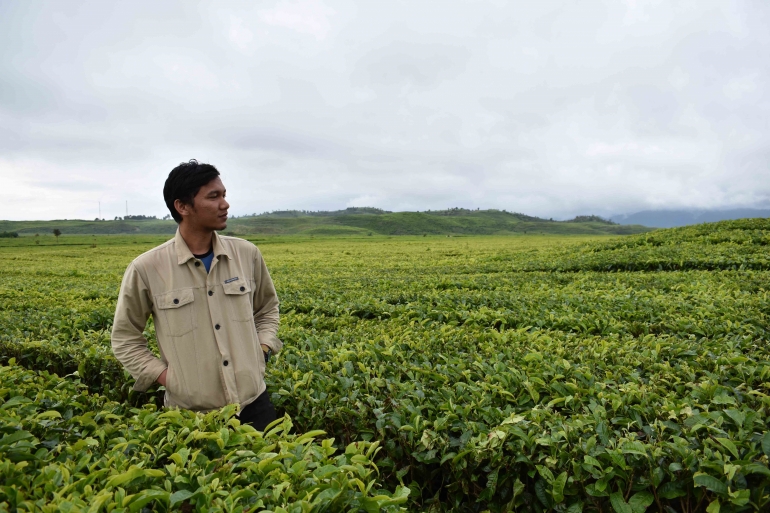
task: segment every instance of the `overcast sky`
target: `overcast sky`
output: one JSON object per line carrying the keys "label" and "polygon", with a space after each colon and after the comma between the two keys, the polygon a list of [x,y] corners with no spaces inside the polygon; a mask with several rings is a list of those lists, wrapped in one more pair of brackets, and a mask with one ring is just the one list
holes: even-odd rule
{"label": "overcast sky", "polygon": [[104,218],[129,214],[166,215],[161,189],[168,172],[179,162],[194,158],[219,167],[234,215],[285,209],[332,210],[369,205],[389,210],[422,210],[455,207],[504,209],[559,219],[581,214],[607,215],[659,208],[768,207],[770,199],[770,1],[752,1],[434,1],[341,2],[303,1],[194,2],[190,1],[104,2],[0,0],[0,179],[6,192],[0,204],[0,219],[96,218],[100,201]]}

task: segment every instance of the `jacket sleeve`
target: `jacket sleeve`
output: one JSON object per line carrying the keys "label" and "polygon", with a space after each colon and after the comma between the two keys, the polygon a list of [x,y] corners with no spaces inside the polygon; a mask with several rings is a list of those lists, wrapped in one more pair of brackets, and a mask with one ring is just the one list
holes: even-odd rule
{"label": "jacket sleeve", "polygon": [[277,336],[279,321],[279,301],[272,281],[261,253],[257,248],[254,265],[255,288],[253,298],[253,316],[260,343],[269,346],[274,353],[278,353],[284,344]]}
{"label": "jacket sleeve", "polygon": [[132,262],[127,269],[124,275],[119,295],[113,324],[111,342],[113,353],[135,380],[134,389],[142,392],[147,390],[167,367],[165,363],[154,355],[148,348],[148,344],[143,334],[148,319],[152,312],[152,304],[150,300],[150,293],[140,274]]}

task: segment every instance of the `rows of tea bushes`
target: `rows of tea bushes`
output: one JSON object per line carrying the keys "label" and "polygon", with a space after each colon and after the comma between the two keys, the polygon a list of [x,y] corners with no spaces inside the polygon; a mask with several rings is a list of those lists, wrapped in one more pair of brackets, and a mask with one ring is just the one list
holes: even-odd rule
{"label": "rows of tea bushes", "polygon": [[587,336],[528,329],[472,333],[454,326],[400,325],[392,321],[375,326],[362,323],[326,334],[300,327],[285,331],[288,348],[283,357],[287,370],[275,376],[275,401],[293,414],[301,429],[321,428],[344,440],[365,439],[385,441],[379,469],[421,493],[423,499],[436,498],[444,505],[461,507],[470,495],[492,510],[527,506],[536,510],[562,504],[578,510],[601,509],[605,502],[654,505],[656,509],[705,506],[723,502],[722,511],[760,509],[768,504],[770,437],[768,426],[770,363],[767,344],[740,337],[731,340],[685,339],[667,336]]}
{"label": "rows of tea bushes", "polygon": [[[410,490],[408,507],[416,511],[515,511],[717,512],[760,511],[770,509],[770,396],[770,350],[768,344],[770,273],[766,267],[769,221],[749,220],[595,241],[530,237],[321,240],[287,243],[280,239],[259,242],[281,297],[283,353],[268,366],[268,387],[279,410],[292,418],[297,434],[321,429],[335,438],[340,454],[353,442],[377,442],[379,451],[374,457],[383,489]],[[130,380],[109,352],[109,326],[122,271],[133,256],[151,245],[99,248],[7,248],[0,264],[0,359],[14,358],[25,368],[54,371],[128,408],[156,400],[156,396],[130,393]],[[152,324],[145,333],[154,345]]]}
{"label": "rows of tea bushes", "polygon": [[497,329],[532,327],[585,334],[620,335],[669,334],[715,337],[731,335],[765,337],[770,299],[766,291],[770,288],[768,273],[729,271],[717,273],[696,271],[687,273],[625,273],[620,277],[613,273],[584,272],[559,274],[542,272],[462,276],[454,280],[444,275],[405,278],[396,288],[387,282],[369,284],[374,297],[361,300],[360,291],[345,289],[344,280],[339,280],[339,288],[328,287],[310,295],[300,290],[288,295],[285,307],[312,320],[322,318],[346,321],[348,317],[375,320],[393,319],[444,324],[489,327]]}
{"label": "rows of tea bushes", "polygon": [[[323,264],[324,255],[302,255],[313,262],[297,277],[302,261],[288,258],[280,275],[287,348],[274,374],[274,401],[292,414],[302,429],[322,428],[340,438],[383,440],[381,470],[391,482],[405,483],[419,493],[419,508],[481,510],[662,511],[749,511],[770,508],[768,409],[770,354],[768,343],[770,274],[766,272],[768,221],[722,223],[708,228],[684,228],[602,242],[548,246],[477,244],[472,241],[395,247],[374,259],[356,245],[342,252],[352,258]],[[685,256],[697,265],[641,265],[619,272],[643,247],[645,261],[670,262],[672,247],[679,263]],[[743,264],[725,263],[725,255],[744,255]]]}
{"label": "rows of tea bushes", "polygon": [[331,439],[315,441],[322,433],[314,430],[301,435],[291,434],[291,422],[287,417],[272,424],[263,434],[237,421],[234,405],[202,416],[188,411],[158,411],[152,405],[137,409],[85,392],[83,386],[44,372],[31,372],[11,363],[0,367],[0,511],[167,511],[240,512],[260,510],[295,512],[334,510],[398,511],[410,492],[405,487],[392,494],[379,489],[376,467],[372,461],[379,449],[377,443],[357,442],[339,452]]}
{"label": "rows of tea bushes", "polygon": [[[86,246],[82,249],[63,248],[6,249],[6,268],[0,278],[0,364],[12,358],[27,368],[44,370],[63,376],[73,374],[93,392],[102,394],[116,401],[130,401],[133,406],[148,402],[148,397],[133,392],[130,377],[114,357],[110,345],[110,332],[119,285],[127,257],[121,255],[130,250],[132,255],[141,252],[130,245],[122,245],[117,248],[95,249]],[[145,333],[156,353],[154,326],[151,319]],[[162,405],[162,396],[157,396],[156,404]]]}
{"label": "rows of tea bushes", "polygon": [[[547,270],[576,271],[591,270],[607,272],[618,271],[695,270],[766,270],[770,269],[770,236],[767,219],[751,219],[704,224],[667,230],[661,230],[616,240],[603,244],[591,244],[574,250],[555,252],[546,257],[513,264],[518,270]],[[504,260],[508,255],[497,255]]]}

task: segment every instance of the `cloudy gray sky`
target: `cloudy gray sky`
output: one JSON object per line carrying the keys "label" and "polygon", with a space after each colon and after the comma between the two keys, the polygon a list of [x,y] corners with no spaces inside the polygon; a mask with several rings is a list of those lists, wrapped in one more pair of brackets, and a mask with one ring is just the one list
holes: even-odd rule
{"label": "cloudy gray sky", "polygon": [[390,210],[422,210],[452,207],[497,208],[556,218],[592,213],[606,215],[655,208],[710,208],[770,205],[770,3],[763,1],[463,1],[459,0],[360,2],[301,0],[230,2],[153,1],[111,2],[0,0],[0,177],[6,194],[0,204],[0,219],[95,218],[100,201],[103,217],[131,214],[165,215],[161,187],[170,169],[190,157],[215,164],[222,172],[234,215],[282,209],[335,209],[370,205]]}

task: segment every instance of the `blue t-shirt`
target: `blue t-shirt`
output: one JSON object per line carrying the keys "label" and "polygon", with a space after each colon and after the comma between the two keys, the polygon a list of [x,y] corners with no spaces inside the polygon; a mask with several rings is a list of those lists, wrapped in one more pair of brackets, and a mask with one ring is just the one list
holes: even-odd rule
{"label": "blue t-shirt", "polygon": [[208,252],[203,255],[192,255],[203,262],[205,268],[207,273],[209,272],[213,258],[214,254],[213,253],[213,246]]}

